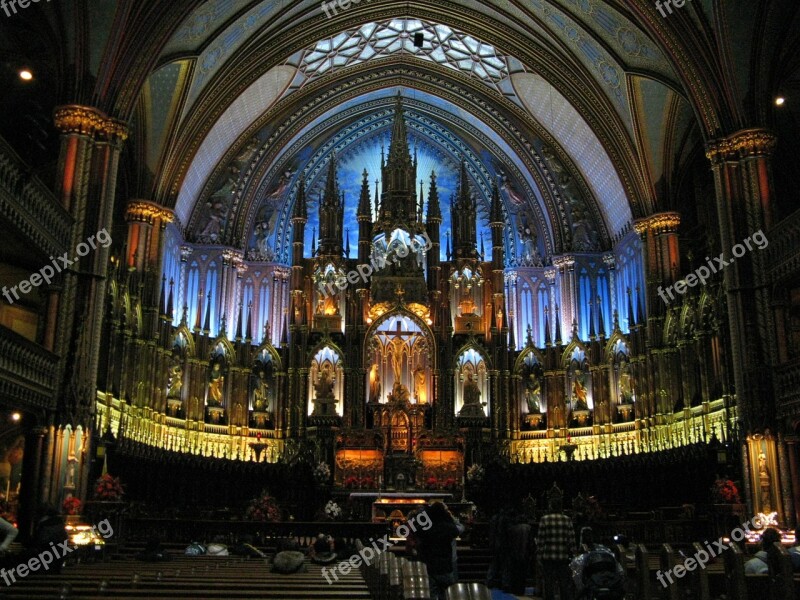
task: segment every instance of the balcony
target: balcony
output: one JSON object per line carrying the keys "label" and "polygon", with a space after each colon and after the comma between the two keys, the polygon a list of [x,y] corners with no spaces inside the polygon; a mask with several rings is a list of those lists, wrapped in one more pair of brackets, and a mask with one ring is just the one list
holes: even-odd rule
{"label": "balcony", "polygon": [[73,219],[61,205],[54,194],[36,177],[29,174],[28,168],[6,141],[0,136],[0,220],[8,223],[23,237],[45,256],[58,256],[70,250]]}
{"label": "balcony", "polygon": [[800,415],[800,360],[796,359],[793,361],[780,366],[775,369],[775,389],[777,414],[779,418]]}
{"label": "balcony", "polygon": [[0,395],[5,403],[10,403],[21,409],[55,409],[55,389],[58,357],[50,352],[7,328],[0,326]]}

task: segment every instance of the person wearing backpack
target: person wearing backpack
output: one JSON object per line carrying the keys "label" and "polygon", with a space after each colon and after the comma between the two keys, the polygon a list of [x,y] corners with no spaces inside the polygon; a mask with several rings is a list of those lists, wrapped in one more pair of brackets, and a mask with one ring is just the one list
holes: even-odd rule
{"label": "person wearing backpack", "polygon": [[612,551],[607,547],[594,541],[592,528],[586,527],[581,530],[582,542],[587,551],[573,560],[570,566],[572,570],[577,600],[622,600],[625,596],[625,573],[623,568]]}

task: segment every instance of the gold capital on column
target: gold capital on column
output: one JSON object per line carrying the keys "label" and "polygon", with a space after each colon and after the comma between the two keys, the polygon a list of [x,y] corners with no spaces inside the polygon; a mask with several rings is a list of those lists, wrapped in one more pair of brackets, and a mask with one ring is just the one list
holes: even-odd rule
{"label": "gold capital on column", "polygon": [[100,129],[103,123],[107,118],[103,113],[94,108],[76,105],[68,105],[64,106],[56,107],[54,111],[54,122],[57,129],[62,133],[68,134],[71,133],[92,136]]}
{"label": "gold capital on column", "polygon": [[154,224],[155,220],[159,219],[164,223],[168,223],[174,221],[175,217],[174,212],[155,203],[145,200],[132,200],[127,205],[125,217],[127,222],[142,222],[150,224]]}
{"label": "gold capital on column", "polygon": [[647,232],[651,232],[655,234],[670,233],[676,232],[680,222],[680,214],[676,212],[665,212],[655,214],[645,218],[639,219],[634,222],[634,229],[640,236]]}
{"label": "gold capital on column", "polygon": [[729,138],[733,148],[743,158],[754,156],[770,156],[777,144],[777,139],[775,135],[768,131],[763,129],[749,129],[738,132]]}

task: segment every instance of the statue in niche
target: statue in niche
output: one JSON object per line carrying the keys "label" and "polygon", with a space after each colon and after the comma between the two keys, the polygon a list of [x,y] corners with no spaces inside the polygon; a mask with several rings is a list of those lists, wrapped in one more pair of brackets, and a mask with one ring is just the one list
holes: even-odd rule
{"label": "statue in niche", "polygon": [[481,393],[477,382],[472,371],[468,370],[463,385],[463,406],[459,412],[459,416],[476,417],[486,417],[483,407],[485,404],[480,401]]}
{"label": "statue in niche", "polygon": [[174,364],[169,371],[169,377],[167,391],[167,399],[180,399],[181,395],[181,391],[183,384],[183,370],[180,364]]}
{"label": "statue in niche", "polygon": [[204,228],[197,239],[204,243],[216,243],[221,236],[223,224],[228,212],[228,208],[223,200],[217,197],[213,197],[206,205],[209,211],[209,218]]}
{"label": "statue in niche", "polygon": [[394,338],[391,343],[391,357],[394,379],[394,383],[400,383],[402,376],[403,348],[405,343],[399,338]]}
{"label": "statue in niche", "polygon": [[200,398],[197,396],[192,396],[189,403],[187,418],[197,420],[202,420],[202,412]]}
{"label": "statue in niche", "polygon": [[575,404],[574,410],[579,411],[585,411],[589,410],[587,399],[587,389],[585,383],[585,378],[583,374],[580,370],[576,370],[573,382],[573,400]]}
{"label": "statue in niche", "polygon": [[331,368],[329,364],[326,364],[320,373],[314,387],[316,394],[316,398],[321,400],[334,398],[333,390],[334,388],[334,379],[331,373]]}
{"label": "statue in niche", "polygon": [[232,415],[231,424],[239,426],[244,425],[246,422],[245,411],[243,403],[241,401],[237,401],[234,406],[232,411]]}
{"label": "statue in niche", "polygon": [[771,479],[765,454],[762,452],[759,456],[758,468],[761,505],[761,513],[768,513],[772,512],[771,485]]}
{"label": "statue in niche", "polygon": [[425,384],[426,378],[424,369],[421,366],[414,370],[414,396],[418,403],[427,403]]}
{"label": "statue in niche", "polygon": [[535,231],[531,226],[527,215],[523,214],[518,228],[518,232],[522,247],[522,251],[520,259],[520,264],[524,266],[534,266],[541,267],[543,262],[538,250],[537,237]]}
{"label": "statue in niche", "polygon": [[480,404],[480,400],[481,392],[478,387],[477,382],[475,381],[473,373],[469,371],[465,380],[463,393],[465,405]]}
{"label": "statue in niche", "polygon": [[395,381],[392,390],[387,398],[389,403],[405,403],[409,401],[410,395],[408,388],[399,381]]}
{"label": "statue in niche", "polygon": [[214,407],[218,407],[222,405],[223,397],[224,376],[221,370],[219,362],[215,362],[212,368],[212,371],[209,377],[208,390],[208,405]]}
{"label": "statue in niche", "polygon": [[369,402],[373,403],[377,403],[380,401],[381,387],[381,379],[378,366],[377,364],[373,364],[370,371],[369,382]]}
{"label": "statue in niche", "polygon": [[631,404],[633,399],[633,394],[630,370],[630,366],[624,359],[620,364],[620,404]]}
{"label": "statue in niche", "polygon": [[260,368],[257,372],[255,379],[255,383],[253,393],[253,410],[257,412],[265,412],[269,410],[269,383],[265,372],[263,368]]}
{"label": "statue in niche", "polygon": [[530,373],[525,392],[525,397],[529,414],[541,414],[541,384],[540,380],[535,373]]}

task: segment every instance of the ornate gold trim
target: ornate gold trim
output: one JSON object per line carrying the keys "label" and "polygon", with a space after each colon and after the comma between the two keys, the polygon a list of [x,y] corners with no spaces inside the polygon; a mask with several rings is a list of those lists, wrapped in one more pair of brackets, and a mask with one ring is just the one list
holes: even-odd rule
{"label": "ornate gold trim", "polygon": [[128,203],[125,216],[127,222],[137,221],[147,223],[153,225],[155,221],[160,219],[163,223],[172,223],[175,219],[175,215],[173,211],[150,201],[142,200],[133,200]]}
{"label": "ornate gold trim", "polygon": [[750,157],[761,156],[771,156],[777,143],[777,137],[769,131],[764,129],[746,129],[735,133],[726,138],[711,141],[707,145],[706,157],[715,165],[725,160],[733,160]]}
{"label": "ornate gold trim", "polygon": [[640,235],[642,235],[649,231],[655,234],[670,233],[676,232],[681,220],[680,214],[676,212],[666,212],[655,214],[645,218],[636,220],[633,225],[636,232]]}

